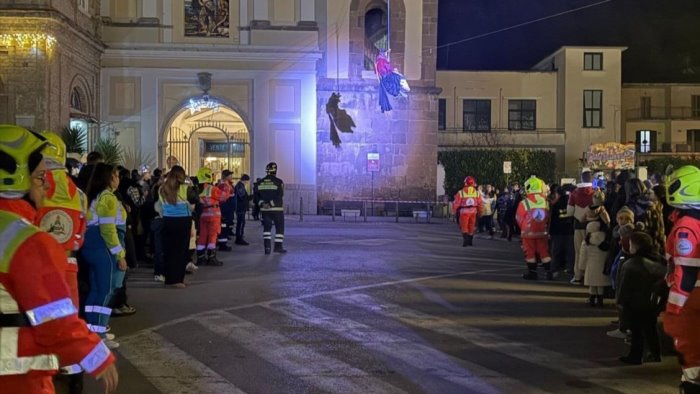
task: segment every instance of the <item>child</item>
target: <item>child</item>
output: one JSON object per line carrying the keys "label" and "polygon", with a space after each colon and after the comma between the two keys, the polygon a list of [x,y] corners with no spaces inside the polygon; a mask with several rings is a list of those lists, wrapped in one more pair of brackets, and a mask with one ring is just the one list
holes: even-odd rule
{"label": "child", "polygon": [[657,311],[652,301],[652,295],[654,287],[659,281],[663,280],[666,270],[664,266],[655,261],[653,241],[649,235],[643,232],[634,232],[630,237],[630,258],[622,265],[621,270],[617,303],[624,316],[631,332],[631,346],[629,354],[618,359],[623,363],[638,365],[643,362],[644,341],[648,345],[649,354],[644,361],[651,362],[660,362],[660,347],[657,329]]}
{"label": "child", "polygon": [[603,274],[607,251],[604,244],[606,237],[605,233],[601,229],[601,224],[598,220],[587,223],[586,230],[586,235],[580,250],[579,260],[581,269],[585,270],[584,277],[584,285],[589,286],[589,305],[593,307],[596,306],[603,306],[604,292],[606,287],[610,285],[610,281],[609,277]]}

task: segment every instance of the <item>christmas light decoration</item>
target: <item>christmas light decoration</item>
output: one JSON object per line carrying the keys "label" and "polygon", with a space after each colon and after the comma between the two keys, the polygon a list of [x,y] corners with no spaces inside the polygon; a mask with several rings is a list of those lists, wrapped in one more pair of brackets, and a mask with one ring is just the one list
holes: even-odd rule
{"label": "christmas light decoration", "polygon": [[52,50],[57,41],[55,37],[51,35],[43,33],[10,33],[8,34],[0,34],[0,46],[8,47],[13,46],[24,48],[35,48],[33,49],[44,47],[48,51]]}

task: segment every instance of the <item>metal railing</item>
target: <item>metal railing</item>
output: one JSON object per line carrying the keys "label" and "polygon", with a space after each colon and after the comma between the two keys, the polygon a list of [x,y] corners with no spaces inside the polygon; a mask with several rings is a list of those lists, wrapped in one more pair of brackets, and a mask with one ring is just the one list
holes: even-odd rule
{"label": "metal railing", "polygon": [[[399,218],[404,217],[412,218],[417,222],[421,221],[429,223],[432,218],[447,218],[451,217],[449,207],[449,203],[442,203],[431,201],[387,200],[355,199],[349,199],[337,200],[333,199],[322,202],[319,206],[318,215],[330,215],[334,222],[338,216],[344,219],[347,217],[353,217],[356,222],[359,217],[362,221],[367,222],[369,217],[392,217],[397,224],[399,222]],[[303,220],[303,214],[300,214],[300,220]]]}
{"label": "metal railing", "polygon": [[626,111],[626,116],[627,120],[657,120],[680,119],[700,119],[700,108],[677,106],[663,106],[661,107],[646,107],[631,109]]}
{"label": "metal railing", "polygon": [[498,128],[492,128],[488,130],[465,130],[460,127],[451,127],[453,128],[438,129],[438,133],[469,134],[485,134],[489,133],[500,134],[512,134],[516,135],[521,134],[561,134],[565,133],[565,128],[539,128],[528,130],[520,129]]}

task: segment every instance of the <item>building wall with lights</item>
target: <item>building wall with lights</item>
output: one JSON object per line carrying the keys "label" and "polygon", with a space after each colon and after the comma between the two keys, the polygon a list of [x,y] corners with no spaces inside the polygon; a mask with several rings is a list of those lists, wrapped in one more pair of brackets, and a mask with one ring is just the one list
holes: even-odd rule
{"label": "building wall with lights", "polygon": [[97,1],[86,1],[80,8],[76,2],[39,1],[22,1],[0,4],[0,123],[14,123],[38,130],[48,129],[59,130],[69,125],[71,119],[81,118],[85,124],[93,124],[99,113],[98,97],[99,93],[100,56],[103,48],[100,38],[99,24],[95,20]]}

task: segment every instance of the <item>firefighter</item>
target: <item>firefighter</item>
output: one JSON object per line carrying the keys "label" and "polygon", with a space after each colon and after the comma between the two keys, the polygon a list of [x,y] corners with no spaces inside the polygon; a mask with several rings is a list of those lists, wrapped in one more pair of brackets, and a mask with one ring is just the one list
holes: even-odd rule
{"label": "firefighter", "polygon": [[551,270],[551,258],[549,254],[548,235],[549,215],[549,205],[546,195],[547,191],[545,182],[534,175],[524,183],[525,196],[518,206],[516,214],[516,220],[521,230],[522,249],[523,249],[528,270],[523,276],[524,279],[531,280],[537,280],[537,257],[542,262],[546,271],[547,279],[551,280],[553,277]]}
{"label": "firefighter", "polygon": [[682,370],[681,393],[700,393],[700,311],[700,169],[694,166],[683,166],[671,174],[666,181],[667,202],[676,209],[673,227],[666,242],[666,254],[669,260],[668,267],[667,282],[670,288],[664,319],[664,329],[674,340],[674,345],[680,356]]}
{"label": "firefighter", "polygon": [[219,251],[228,252],[232,250],[232,247],[228,245],[228,241],[233,235],[234,218],[236,214],[236,199],[234,196],[234,188],[232,180],[233,173],[229,170],[224,170],[222,173],[222,178],[217,187],[226,195],[231,196],[220,203],[222,221],[221,219],[221,229],[217,241]]}
{"label": "firefighter", "polygon": [[287,253],[283,246],[284,238],[284,217],[283,204],[284,184],[282,180],[276,177],[277,171],[277,165],[275,162],[267,163],[266,170],[267,175],[261,179],[257,192],[258,202],[263,219],[263,237],[265,254],[270,254],[272,241],[271,230],[273,221],[275,226],[275,232],[274,253]]}
{"label": "firefighter", "polygon": [[482,201],[480,193],[477,189],[475,179],[471,176],[467,176],[464,181],[464,188],[459,191],[455,196],[453,210],[456,215],[461,231],[463,238],[463,247],[469,246],[473,246],[473,239],[476,227],[477,219],[482,209]]}
{"label": "firefighter", "polygon": [[202,205],[202,211],[200,215],[199,230],[199,236],[196,247],[197,259],[198,264],[204,264],[220,266],[224,264],[216,258],[217,236],[221,229],[221,211],[220,206],[221,202],[228,199],[230,195],[213,185],[213,173],[210,168],[204,167],[197,172],[197,177],[201,190],[199,197]]}
{"label": "firefighter", "polygon": [[[83,243],[83,238],[86,228],[87,197],[73,182],[69,175],[65,166],[66,160],[66,145],[58,134],[46,131],[41,134],[49,142],[43,152],[44,159],[48,169],[47,176],[48,187],[43,207],[38,210],[37,226],[54,237],[64,249],[67,256],[64,268],[65,279],[71,292],[71,298],[75,307],[79,310],[79,301],[77,253]],[[68,385],[70,393],[82,393],[82,374],[80,370],[72,370],[68,368],[62,371],[64,375],[58,375],[57,379],[61,380],[60,384],[64,383]],[[65,380],[61,376],[66,376]]]}
{"label": "firefighter", "polygon": [[47,168],[41,153],[47,143],[43,137],[17,126],[3,125],[0,129],[0,250],[4,252],[0,256],[0,337],[2,341],[2,361],[0,365],[0,391],[14,394],[31,393],[54,393],[52,378],[61,365],[83,370],[101,381],[106,392],[115,392],[118,380],[114,357],[98,336],[88,330],[86,324],[79,319],[65,280],[66,251],[53,237],[31,224],[42,206],[47,186]]}

